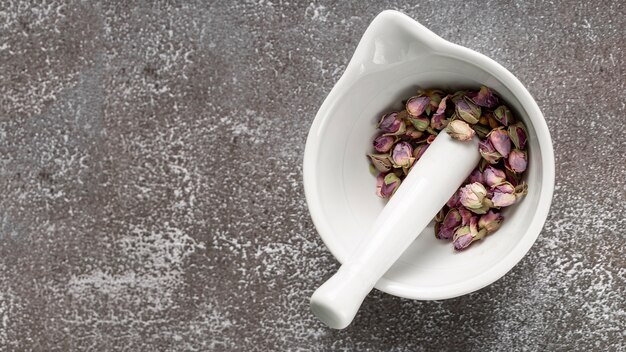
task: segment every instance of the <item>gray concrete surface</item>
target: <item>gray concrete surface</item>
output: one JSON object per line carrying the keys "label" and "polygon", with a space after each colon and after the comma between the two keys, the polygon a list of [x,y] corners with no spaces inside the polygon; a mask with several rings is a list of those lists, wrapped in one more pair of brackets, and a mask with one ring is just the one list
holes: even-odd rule
{"label": "gray concrete surface", "polygon": [[[310,351],[626,351],[626,260],[623,251],[626,196],[625,19],[626,3],[618,1],[458,1],[368,2],[269,1],[115,2],[0,1],[0,351]],[[329,331],[308,312],[308,296],[338,266],[316,234],[303,197],[301,163],[307,131],[320,103],[340,76],[363,31],[374,16],[383,9],[398,9],[422,22],[444,38],[491,56],[517,75],[536,98],[551,128],[557,161],[557,185],[552,211],[540,238],[527,256],[506,277],[477,292],[457,299],[431,302],[412,301],[378,293],[369,296],[353,325],[345,331]]]}

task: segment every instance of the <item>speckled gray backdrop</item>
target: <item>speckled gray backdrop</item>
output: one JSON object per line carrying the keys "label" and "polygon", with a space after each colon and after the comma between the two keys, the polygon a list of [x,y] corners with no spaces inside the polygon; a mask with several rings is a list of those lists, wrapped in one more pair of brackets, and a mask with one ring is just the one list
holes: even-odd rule
{"label": "speckled gray backdrop", "polygon": [[[623,251],[626,197],[625,18],[626,4],[619,1],[485,1],[355,2],[351,3],[274,1],[120,2],[0,1],[0,351],[256,351],[511,351],[626,351],[626,261]],[[411,301],[377,293],[370,295],[352,326],[344,331],[329,330],[311,316],[307,298],[338,266],[316,234],[304,200],[301,165],[307,131],[319,105],[341,74],[367,24],[383,9],[398,9],[422,22],[444,38],[491,56],[516,74],[536,98],[551,128],[557,160],[557,184],[552,211],[539,240],[517,267],[495,284],[462,298],[432,302]]]}

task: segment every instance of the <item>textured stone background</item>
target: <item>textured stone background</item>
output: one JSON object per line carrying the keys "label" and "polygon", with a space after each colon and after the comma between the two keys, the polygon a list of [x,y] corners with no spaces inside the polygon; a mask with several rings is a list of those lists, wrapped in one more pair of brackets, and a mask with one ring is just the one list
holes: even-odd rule
{"label": "textured stone background", "polygon": [[[350,3],[281,1],[229,2],[223,1],[114,3],[0,0],[0,351],[124,350],[129,351],[441,351],[541,351],[626,351],[626,261],[623,250],[626,199],[625,8],[624,1],[483,1],[354,2]],[[542,235],[526,257],[507,276],[479,292],[447,301],[419,302],[373,293],[349,330],[331,331],[315,320],[308,310],[308,296],[338,266],[318,237],[307,212],[301,181],[301,163],[307,131],[319,105],[341,74],[367,24],[383,9],[398,9],[421,21],[442,37],[491,56],[516,74],[535,96],[548,121],[555,144],[557,185],[552,211]]]}

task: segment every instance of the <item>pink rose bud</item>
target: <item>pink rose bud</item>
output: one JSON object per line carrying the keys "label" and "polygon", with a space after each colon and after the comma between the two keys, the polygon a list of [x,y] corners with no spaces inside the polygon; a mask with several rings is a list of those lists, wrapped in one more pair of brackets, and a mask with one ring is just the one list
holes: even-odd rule
{"label": "pink rose bud", "polygon": [[415,96],[408,99],[406,105],[406,109],[409,115],[416,117],[422,115],[430,102],[430,98],[427,96]]}
{"label": "pink rose bud", "polygon": [[496,151],[501,155],[506,158],[510,152],[511,148],[511,142],[507,132],[499,128],[500,129],[495,129],[490,132],[488,136],[489,140],[492,144]]}
{"label": "pink rose bud", "polygon": [[484,178],[484,182],[487,186],[492,187],[506,181],[506,175],[504,171],[495,168],[490,165],[488,166],[487,166],[483,174]]}
{"label": "pink rose bud", "polygon": [[416,130],[420,131],[424,131],[428,128],[430,124],[430,120],[425,116],[416,116],[418,117],[413,117],[408,120],[412,123],[412,124]]}
{"label": "pink rose bud", "polygon": [[491,199],[492,202],[494,207],[499,208],[509,206],[513,204],[517,201],[517,197],[513,194],[507,193],[494,193],[492,198]]}
{"label": "pink rose bud", "polygon": [[435,237],[442,239],[452,239],[452,238],[457,227],[461,225],[461,217],[457,209],[450,209],[446,215],[437,232]]}
{"label": "pink rose bud", "polygon": [[431,120],[431,125],[430,123],[431,128],[438,130],[440,130],[447,126],[448,122],[448,121],[445,116],[446,105],[449,97],[448,95],[441,100],[439,104],[436,112],[433,116]]}
{"label": "pink rose bud", "polygon": [[471,126],[462,120],[454,120],[447,124],[446,130],[451,137],[457,140],[462,141],[467,141],[472,139],[475,134],[475,132]]}
{"label": "pink rose bud", "polygon": [[495,164],[501,159],[502,155],[496,151],[496,150],[489,139],[479,141],[479,151],[481,155],[485,160],[491,164]]}
{"label": "pink rose bud", "polygon": [[383,116],[378,124],[378,128],[387,133],[397,133],[401,130],[403,126],[405,126],[404,122],[399,118],[397,112],[392,112]]}
{"label": "pink rose bud", "polygon": [[505,167],[510,170],[516,173],[521,173],[525,171],[527,167],[527,153],[518,149],[513,149],[510,153],[508,158],[505,162]]}
{"label": "pink rose bud", "polygon": [[377,196],[384,198],[388,198],[393,195],[400,185],[401,181],[394,173],[390,173],[384,176],[382,184],[380,184],[380,190],[378,187],[379,182],[377,177]]}
{"label": "pink rose bud", "polygon": [[393,163],[395,167],[410,167],[414,160],[412,156],[413,152],[412,146],[407,142],[398,142],[393,149],[392,156]]}
{"label": "pink rose bud", "polygon": [[474,238],[471,233],[469,226],[458,227],[453,237],[453,243],[455,250],[459,251],[467,248],[474,240]]}
{"label": "pink rose bud", "polygon": [[506,181],[510,183],[514,186],[516,186],[519,184],[520,180],[520,175],[519,175],[505,167]]}
{"label": "pink rose bud", "polygon": [[483,207],[483,200],[486,196],[487,192],[485,188],[481,183],[476,182],[467,185],[461,188],[460,198],[462,205],[469,209],[477,209]]}
{"label": "pink rose bud", "polygon": [[484,183],[484,174],[477,168],[473,170],[469,177],[469,182],[472,183],[478,182],[479,183]]}
{"label": "pink rose bud", "polygon": [[377,151],[381,153],[385,153],[389,151],[392,147],[395,140],[395,138],[391,136],[383,135],[376,137],[373,142],[373,145],[376,150]]}
{"label": "pink rose bud", "polygon": [[496,231],[500,226],[503,220],[503,218],[501,214],[490,209],[486,214],[482,215],[478,223],[478,228],[487,230],[487,234],[490,234]]}
{"label": "pink rose bud", "polygon": [[423,132],[419,131],[418,131],[412,126],[410,126],[406,128],[405,135],[410,138],[413,139],[418,139],[423,136]]}
{"label": "pink rose bud", "polygon": [[463,207],[458,208],[462,221],[461,226],[469,225],[470,223],[471,218],[474,216],[472,212]]}
{"label": "pink rose bud", "polygon": [[475,215],[471,220],[469,225],[459,227],[455,233],[453,239],[453,244],[455,249],[459,251],[464,249],[468,247],[472,242],[482,239],[487,234],[487,230],[483,229],[478,230],[478,220]]}
{"label": "pink rose bud", "polygon": [[507,126],[512,123],[513,123],[513,117],[511,111],[506,106],[502,105],[500,106],[494,110],[494,118],[500,123],[505,126]]}
{"label": "pink rose bud", "polygon": [[381,172],[388,172],[392,167],[392,163],[390,159],[388,154],[369,154],[368,156],[371,160],[372,164],[376,169],[377,170]]}
{"label": "pink rose bud", "polygon": [[426,150],[430,145],[431,144],[419,144],[415,149],[413,155],[415,159],[415,161],[419,160]]}
{"label": "pink rose bud", "polygon": [[456,208],[460,206],[461,205],[460,200],[460,192],[458,189],[448,201],[446,204],[448,207],[452,208]]}
{"label": "pink rose bud", "polygon": [[511,140],[517,149],[524,149],[526,145],[527,141],[527,132],[524,126],[521,122],[519,122],[510,126],[509,126],[508,130],[509,136]]}
{"label": "pink rose bud", "polygon": [[485,86],[481,86],[480,90],[474,98],[473,96],[473,101],[478,105],[484,107],[490,108],[494,108],[498,103],[498,99],[495,95],[491,89]]}
{"label": "pink rose bud", "polygon": [[494,207],[499,208],[509,206],[515,203],[518,198],[515,193],[515,187],[511,184],[507,182],[504,182],[500,184],[491,188],[491,201]]}
{"label": "pink rose bud", "polygon": [[471,124],[475,124],[478,122],[481,115],[481,108],[474,103],[472,100],[466,97],[463,99],[459,99],[456,103],[455,111],[458,116],[465,121]]}

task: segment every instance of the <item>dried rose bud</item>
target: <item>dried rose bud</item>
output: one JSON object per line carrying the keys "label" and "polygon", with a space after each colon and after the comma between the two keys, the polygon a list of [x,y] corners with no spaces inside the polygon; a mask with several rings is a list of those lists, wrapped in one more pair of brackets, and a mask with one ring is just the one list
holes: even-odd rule
{"label": "dried rose bud", "polygon": [[437,110],[442,100],[442,96],[446,93],[440,90],[429,90],[426,94],[429,98],[430,96],[430,101],[429,105],[426,110],[427,113],[430,113],[431,111],[435,111],[436,108]]}
{"label": "dried rose bud", "polygon": [[412,126],[408,126],[404,134],[408,137],[412,139],[418,139],[423,136],[423,132],[419,131],[418,131]]}
{"label": "dried rose bud", "polygon": [[[398,176],[393,173],[390,173],[385,176],[379,190],[377,185],[377,195],[383,198],[387,198],[394,194],[400,185],[401,181]],[[378,183],[378,178],[377,181]]]}
{"label": "dried rose bud", "polygon": [[459,227],[455,233],[453,239],[454,248],[459,251],[466,248],[472,243],[477,240],[482,239],[487,234],[487,230],[483,229],[479,230],[477,225],[478,221],[476,217],[472,217],[469,225],[465,226]]}
{"label": "dried rose bud", "polygon": [[431,144],[419,144],[415,149],[413,153],[413,158],[414,156],[415,161],[419,160],[426,150],[430,145]]}
{"label": "dried rose bud", "polygon": [[478,105],[484,107],[490,108],[494,108],[498,103],[498,99],[495,95],[491,89],[485,86],[481,86],[480,90],[474,98],[473,96],[473,101]]}
{"label": "dried rose bud", "polygon": [[487,191],[481,183],[476,182],[467,185],[461,188],[460,198],[462,205],[469,209],[475,209],[483,207],[483,199],[485,198]]}
{"label": "dried rose bud", "polygon": [[435,216],[433,220],[440,223],[443,222],[444,219],[448,211],[449,211],[446,206],[445,206],[440,209],[440,210]]}
{"label": "dried rose bud", "polygon": [[485,214],[481,216],[478,223],[478,228],[487,230],[487,234],[490,234],[496,231],[500,226],[503,220],[503,216],[499,213],[491,210]]}
{"label": "dried rose bud", "polygon": [[494,147],[499,154],[506,158],[511,150],[511,142],[507,132],[500,128],[491,131],[488,136],[487,136]]}
{"label": "dried rose bud", "polygon": [[431,120],[431,128],[439,130],[443,129],[448,123],[448,121],[445,116],[446,105],[449,98],[449,96],[447,96],[442,99],[441,100],[439,104],[436,112],[433,116]]}
{"label": "dried rose bud", "polygon": [[408,167],[412,164],[415,159],[412,157],[413,149],[411,145],[407,142],[398,142],[393,149],[392,156],[392,160],[395,167]]}
{"label": "dried rose bud", "polygon": [[472,212],[471,212],[467,209],[463,207],[459,207],[458,209],[461,216],[462,221],[461,226],[469,225],[470,223],[471,218],[474,216]]}
{"label": "dried rose bud", "polygon": [[462,220],[458,210],[456,209],[450,209],[446,215],[437,232],[435,237],[442,239],[450,239],[452,238],[457,227],[461,225]]}
{"label": "dried rose bud", "polygon": [[409,119],[412,124],[416,130],[420,131],[424,131],[428,128],[430,124],[430,120],[425,116],[416,116],[418,117],[413,117]]}
{"label": "dried rose bud", "polygon": [[373,144],[375,150],[381,153],[385,153],[389,151],[392,147],[394,142],[395,142],[395,138],[391,136],[383,135],[381,135],[374,139]]}
{"label": "dried rose bud", "polygon": [[388,154],[369,154],[368,157],[370,158],[373,165],[378,171],[383,172],[388,172],[392,167],[392,163],[390,159]]}
{"label": "dried rose bud", "polygon": [[383,115],[380,121],[376,127],[380,129],[384,132],[389,133],[394,133],[398,131],[403,123],[402,120],[398,118],[398,114],[396,112],[393,112]]}
{"label": "dried rose bud", "polygon": [[517,149],[524,149],[526,145],[527,141],[527,132],[524,126],[521,122],[519,122],[508,127],[508,132],[511,140]]}
{"label": "dried rose bud", "polygon": [[456,208],[460,206],[461,205],[460,200],[460,192],[461,191],[457,190],[448,201],[446,204],[448,207],[452,208]]}
{"label": "dried rose bud", "polygon": [[481,115],[481,108],[468,98],[457,100],[455,110],[457,115],[462,119],[471,124],[475,124],[478,122]]}
{"label": "dried rose bud", "polygon": [[479,141],[479,151],[481,155],[485,160],[491,164],[495,164],[502,158],[501,154],[497,152],[489,139]]}
{"label": "dried rose bud", "polygon": [[513,123],[513,117],[511,111],[506,106],[502,105],[500,106],[494,110],[494,118],[501,124],[505,126],[507,126],[512,123]]}
{"label": "dried rose bud", "polygon": [[512,171],[507,168],[504,169],[506,176],[506,181],[510,183],[515,186],[517,186],[520,182],[520,175],[519,175]]}
{"label": "dried rose bud", "polygon": [[427,144],[432,144],[434,141],[436,137],[436,135],[431,135],[433,134],[429,135],[427,139],[426,140]]}
{"label": "dried rose bud", "polygon": [[491,190],[493,193],[491,200],[493,206],[499,208],[509,206],[515,203],[518,199],[516,195],[514,194],[515,190],[514,186],[507,182],[505,182],[492,188]]}
{"label": "dried rose bud", "polygon": [[416,117],[422,115],[430,102],[430,98],[427,96],[415,96],[408,99],[406,105],[406,109],[409,115]]}
{"label": "dried rose bud", "polygon": [[510,153],[508,159],[505,160],[505,167],[510,170],[516,173],[521,173],[525,171],[527,167],[527,155],[524,151],[517,149],[513,149]]}
{"label": "dried rose bud", "polygon": [[430,127],[433,129],[437,130],[441,130],[448,125],[448,121],[445,117],[445,114],[435,114],[432,118],[430,123]]}
{"label": "dried rose bud", "polygon": [[478,125],[480,124],[476,124],[472,126],[474,130],[479,138],[484,139],[488,134],[492,130],[484,126]]}
{"label": "dried rose bud", "polygon": [[473,242],[474,238],[471,233],[470,227],[468,226],[458,227],[453,237],[453,243],[455,250],[462,250],[466,248]]}
{"label": "dried rose bud", "polygon": [[463,90],[462,91],[458,91],[454,93],[451,97],[451,101],[455,104],[456,104],[465,97],[468,92],[469,91]]}
{"label": "dried rose bud", "polygon": [[379,173],[376,178],[376,195],[380,197],[383,197],[381,191],[384,184],[384,180],[385,174],[383,173]]}
{"label": "dried rose bud", "polygon": [[493,129],[498,128],[502,125],[493,117],[493,114],[490,114],[488,117],[488,123],[489,127]]}
{"label": "dried rose bud", "polygon": [[477,182],[482,184],[483,182],[484,184],[484,174],[477,168],[473,170],[469,177],[469,183],[473,183]]}
{"label": "dried rose bud", "polygon": [[475,134],[475,132],[470,125],[468,125],[465,121],[461,120],[455,120],[450,122],[446,128],[446,130],[451,137],[455,139],[460,141],[464,141],[471,140]]}
{"label": "dried rose bud", "polygon": [[484,178],[484,182],[487,186],[492,187],[502,183],[506,181],[506,175],[504,171],[499,169],[496,169],[490,165],[488,166],[487,166],[483,174]]}

